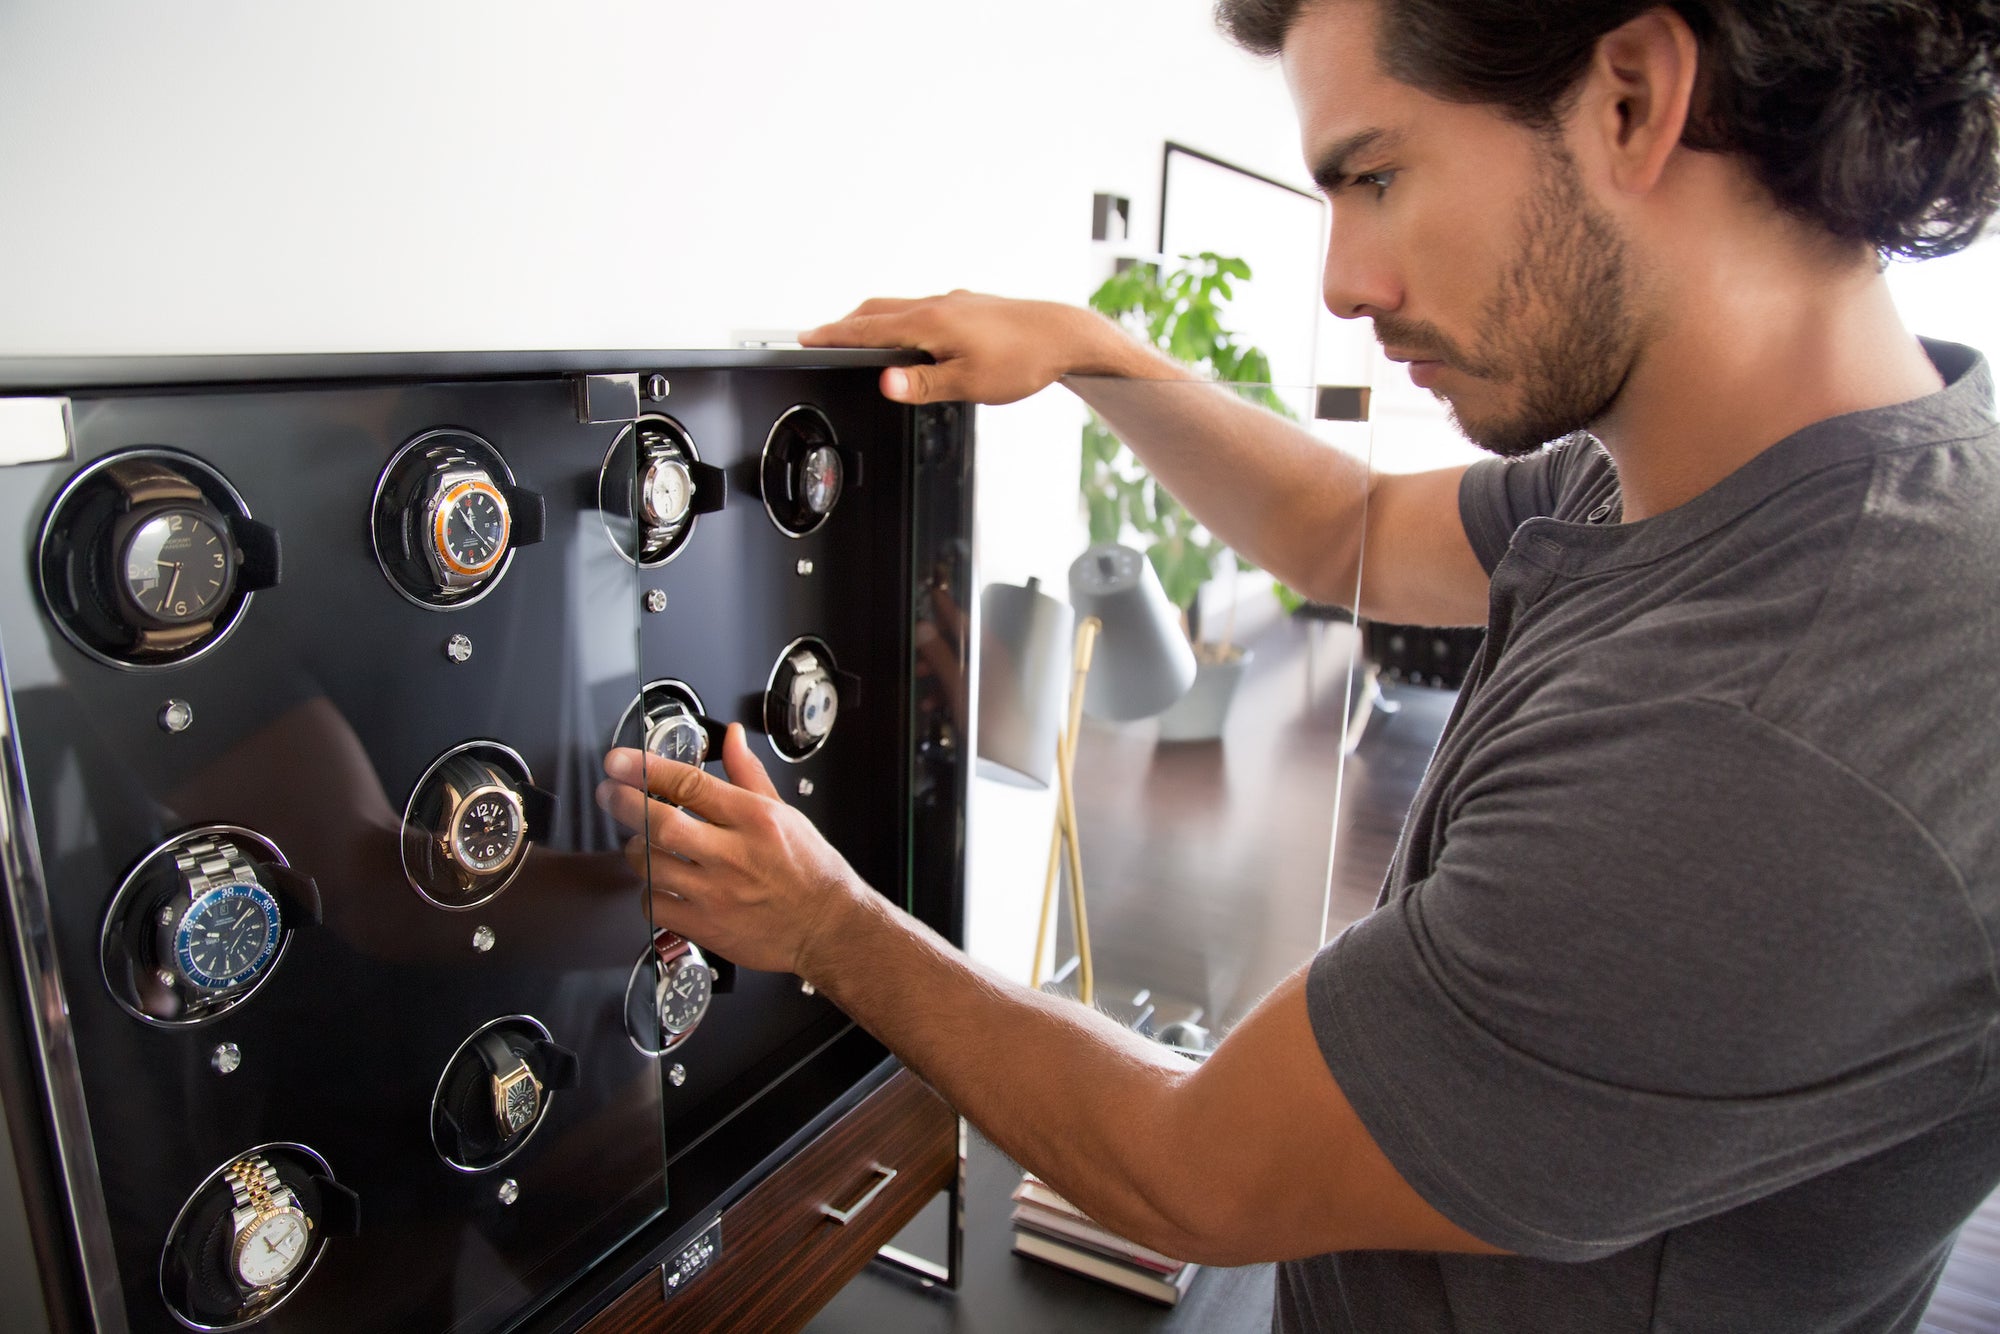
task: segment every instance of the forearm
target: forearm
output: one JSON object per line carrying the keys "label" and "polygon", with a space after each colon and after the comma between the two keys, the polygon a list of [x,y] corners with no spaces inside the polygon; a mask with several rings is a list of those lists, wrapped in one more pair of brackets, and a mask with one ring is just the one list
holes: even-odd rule
{"label": "forearm", "polygon": [[1030,1168],[1094,1219],[1142,1243],[1170,1252],[1198,1248],[1178,1201],[1161,1193],[1178,1179],[1173,1160],[1192,1156],[1191,1146],[1176,1145],[1176,1098],[1196,1067],[1094,1010],[1014,984],[975,964],[921,925],[864,888],[849,901],[800,965],[803,976],[894,1052],[1014,1160]]}
{"label": "forearm", "polygon": [[1062,382],[1090,405],[1161,483],[1224,543],[1314,600],[1353,605],[1370,481],[1369,465],[1224,386],[1209,384],[1100,319],[1096,330],[1078,327],[1079,347]]}

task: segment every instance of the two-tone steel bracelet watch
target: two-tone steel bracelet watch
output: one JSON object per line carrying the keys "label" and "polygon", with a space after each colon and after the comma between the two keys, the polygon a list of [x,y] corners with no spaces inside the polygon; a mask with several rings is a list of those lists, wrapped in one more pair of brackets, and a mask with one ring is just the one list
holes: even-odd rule
{"label": "two-tone steel bracelet watch", "polygon": [[233,1162],[225,1171],[234,1201],[229,1259],[229,1275],[244,1292],[246,1306],[266,1300],[297,1272],[307,1257],[313,1222],[301,1207],[291,1187],[283,1182],[270,1162],[258,1153]]}
{"label": "two-tone steel bracelet watch", "polygon": [[162,983],[191,991],[204,998],[249,987],[274,963],[283,935],[283,917],[277,898],[262,881],[256,868],[235,843],[206,834],[178,845],[172,853],[183,887],[159,909],[159,967]]}

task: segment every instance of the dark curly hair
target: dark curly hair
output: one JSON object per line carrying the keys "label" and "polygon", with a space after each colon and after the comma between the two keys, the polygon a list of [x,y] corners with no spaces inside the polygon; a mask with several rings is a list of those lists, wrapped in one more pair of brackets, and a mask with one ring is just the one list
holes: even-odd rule
{"label": "dark curly hair", "polygon": [[[1973,241],[2000,204],[2000,0],[1666,0],[1688,23],[1702,48],[1697,103],[1682,141],[1692,148],[1741,155],[1782,208],[1844,239],[1866,242],[1882,254],[1920,259],[1955,252]],[[1520,123],[1545,131],[1558,123],[1602,36],[1663,0],[1379,0],[1381,19],[1377,55],[1384,69],[1398,80],[1446,100],[1497,106]],[[1217,21],[1238,44],[1263,55],[1276,55],[1302,12],[1322,0],[1217,0]]]}

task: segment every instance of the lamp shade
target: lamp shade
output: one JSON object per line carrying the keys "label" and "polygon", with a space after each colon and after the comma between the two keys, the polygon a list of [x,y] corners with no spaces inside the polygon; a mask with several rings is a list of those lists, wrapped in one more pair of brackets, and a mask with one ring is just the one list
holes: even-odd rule
{"label": "lamp shade", "polygon": [[1084,699],[1084,709],[1093,716],[1114,721],[1130,721],[1159,713],[1188,691],[1196,675],[1196,662],[1178,615],[1149,560],[1142,553],[1119,543],[1099,543],[1089,548],[1069,567],[1070,603],[1079,617],[1095,616],[1103,623]]}
{"label": "lamp shade", "polygon": [[1073,615],[1070,607],[1041,591],[1039,580],[1031,578],[1025,586],[989,584],[981,595],[982,636],[978,725],[978,747],[982,774],[1017,786],[1048,787],[1054,772],[1058,736],[1064,720]]}

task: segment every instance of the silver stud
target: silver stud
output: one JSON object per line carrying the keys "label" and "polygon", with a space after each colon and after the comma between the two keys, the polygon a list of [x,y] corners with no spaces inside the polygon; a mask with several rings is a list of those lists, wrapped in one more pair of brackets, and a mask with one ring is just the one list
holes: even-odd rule
{"label": "silver stud", "polygon": [[444,651],[448,659],[454,663],[462,664],[468,661],[472,655],[473,646],[469,637],[461,633],[452,635],[445,644]]}
{"label": "silver stud", "polygon": [[503,1205],[512,1206],[518,1199],[521,1192],[518,1183],[515,1179],[509,1178],[499,1182],[497,1193],[498,1198]]}
{"label": "silver stud", "polygon": [[665,611],[668,600],[664,590],[652,589],[645,592],[643,604],[645,609],[648,613],[658,614]]}
{"label": "silver stud", "polygon": [[496,942],[496,935],[490,927],[485,925],[481,925],[476,927],[472,935],[472,945],[476,952],[485,953],[492,950]]}
{"label": "silver stud", "polygon": [[801,993],[807,996],[811,996],[816,995],[816,987],[809,981],[802,979],[800,987]]}
{"label": "silver stud", "polygon": [[170,699],[165,702],[158,715],[158,723],[162,730],[170,734],[178,734],[187,730],[192,724],[194,715],[192,707],[188,702],[178,699]]}
{"label": "silver stud", "polygon": [[210,1059],[211,1065],[218,1074],[227,1075],[238,1069],[242,1062],[242,1055],[239,1046],[232,1042],[223,1042],[215,1048]]}
{"label": "silver stud", "polygon": [[806,777],[800,777],[797,787],[798,794],[802,797],[811,796],[815,790],[815,786],[812,780]]}
{"label": "silver stud", "polygon": [[655,373],[647,377],[645,384],[645,395],[650,400],[656,402],[665,400],[670,394],[670,382],[664,374]]}
{"label": "silver stud", "polygon": [[669,1068],[667,1075],[669,1082],[675,1087],[680,1087],[684,1085],[689,1075],[684,1064],[676,1063]]}
{"label": "silver stud", "polygon": [[802,558],[797,561],[796,570],[800,576],[810,576],[814,571],[814,562],[808,558]]}

